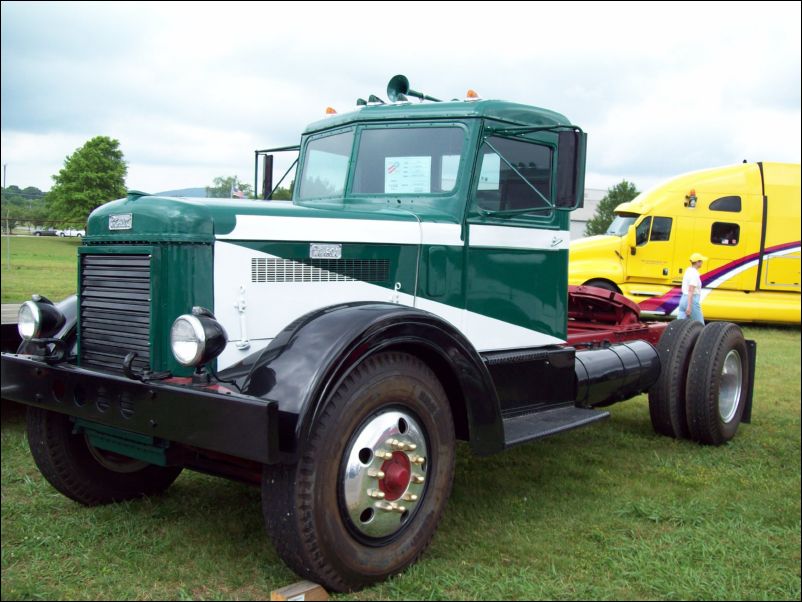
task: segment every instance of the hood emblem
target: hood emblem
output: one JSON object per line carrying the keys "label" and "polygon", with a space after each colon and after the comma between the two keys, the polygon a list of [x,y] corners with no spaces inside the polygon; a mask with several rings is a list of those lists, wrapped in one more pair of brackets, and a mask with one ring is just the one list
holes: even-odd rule
{"label": "hood emblem", "polygon": [[342,255],[342,244],[332,244],[310,243],[310,258],[315,259],[341,259]]}
{"label": "hood emblem", "polygon": [[109,230],[127,230],[132,228],[132,216],[131,212],[126,214],[112,215],[109,216],[109,222],[108,224]]}

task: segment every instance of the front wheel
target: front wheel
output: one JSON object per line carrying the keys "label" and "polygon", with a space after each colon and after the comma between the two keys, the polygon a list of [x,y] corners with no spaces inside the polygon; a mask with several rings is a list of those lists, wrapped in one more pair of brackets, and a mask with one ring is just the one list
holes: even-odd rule
{"label": "front wheel", "polygon": [[299,463],[293,466],[265,466],[261,490],[267,531],[284,561],[299,575],[337,591],[354,590],[402,571],[420,556],[432,538],[451,489],[455,454],[454,424],[446,395],[435,374],[418,358],[404,353],[386,352],[367,358],[346,378],[322,410],[302,448]]}
{"label": "front wheel", "polygon": [[84,434],[73,434],[73,424],[66,415],[29,406],[27,414],[27,432],[29,445],[35,462],[41,473],[52,486],[67,497],[88,506],[121,501],[160,493],[167,489],[180,474],[182,468],[156,466],[92,446]]}

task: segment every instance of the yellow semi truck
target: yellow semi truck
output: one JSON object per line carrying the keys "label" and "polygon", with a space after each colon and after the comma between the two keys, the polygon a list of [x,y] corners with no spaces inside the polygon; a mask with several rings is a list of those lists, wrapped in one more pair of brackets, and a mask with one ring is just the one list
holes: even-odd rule
{"label": "yellow semi truck", "polygon": [[616,217],[605,234],[576,240],[570,244],[569,284],[596,286],[620,292],[639,304],[643,315],[676,317],[683,273],[689,266],[689,256],[696,251],[707,258],[700,271],[703,286],[702,307],[705,319],[749,322],[800,323],[800,164],[757,162],[692,172],[663,183],[616,208]]}

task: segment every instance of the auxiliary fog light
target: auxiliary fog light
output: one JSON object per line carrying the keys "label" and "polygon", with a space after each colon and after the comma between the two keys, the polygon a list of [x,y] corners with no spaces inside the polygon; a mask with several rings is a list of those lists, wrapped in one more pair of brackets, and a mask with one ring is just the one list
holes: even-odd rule
{"label": "auxiliary fog light", "polygon": [[32,300],[23,303],[18,312],[18,331],[22,339],[29,340],[36,338],[46,338],[54,336],[65,323],[65,317],[48,298],[33,294]]}
{"label": "auxiliary fog light", "polygon": [[202,366],[216,357],[223,351],[227,342],[227,333],[207,308],[194,307],[191,314],[185,314],[178,317],[174,322],[171,328],[170,336],[172,352],[179,363],[185,366]]}

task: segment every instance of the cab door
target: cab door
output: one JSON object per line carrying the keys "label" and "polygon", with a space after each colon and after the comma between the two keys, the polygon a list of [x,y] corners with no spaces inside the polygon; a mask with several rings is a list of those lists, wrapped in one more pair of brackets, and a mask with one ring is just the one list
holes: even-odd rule
{"label": "cab door", "polygon": [[465,287],[465,310],[464,331],[480,351],[534,347],[560,343],[566,338],[568,245],[570,237],[568,230],[569,213],[549,206],[547,199],[554,198],[555,184],[553,178],[556,146],[544,140],[530,140],[489,136],[481,147],[466,222]]}
{"label": "cab door", "polygon": [[628,258],[628,281],[670,285],[672,278],[672,261],[674,253],[675,230],[673,217],[646,215],[635,226],[635,245],[630,247]]}

